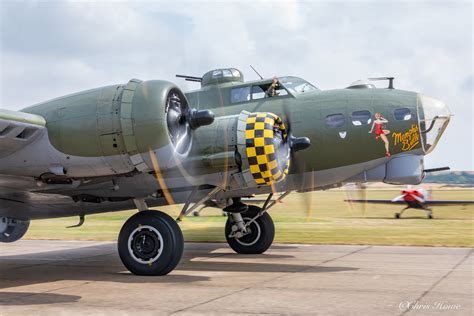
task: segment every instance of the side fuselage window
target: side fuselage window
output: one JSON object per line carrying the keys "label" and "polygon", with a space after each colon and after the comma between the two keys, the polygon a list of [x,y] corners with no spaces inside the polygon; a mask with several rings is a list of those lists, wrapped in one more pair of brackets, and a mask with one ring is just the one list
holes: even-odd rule
{"label": "side fuselage window", "polygon": [[235,88],[231,90],[231,103],[235,103],[244,102],[250,101],[251,94],[250,93],[250,86],[246,87]]}
{"label": "side fuselage window", "polygon": [[335,128],[342,127],[345,123],[345,118],[343,114],[339,113],[335,114],[331,114],[326,116],[326,127],[331,128]]}
{"label": "side fuselage window", "polygon": [[410,109],[406,108],[399,108],[394,110],[394,118],[398,121],[410,120],[412,117],[412,115]]}
{"label": "side fuselage window", "polygon": [[369,125],[371,122],[371,115],[370,111],[366,110],[363,110],[359,111],[354,111],[352,114],[352,121],[353,125],[358,126],[365,125]]}

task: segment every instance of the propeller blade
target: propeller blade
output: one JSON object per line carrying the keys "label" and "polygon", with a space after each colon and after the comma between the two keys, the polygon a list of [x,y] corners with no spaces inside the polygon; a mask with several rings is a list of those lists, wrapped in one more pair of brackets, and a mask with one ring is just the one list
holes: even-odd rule
{"label": "propeller blade", "polygon": [[[360,183],[360,182],[356,184],[357,188],[358,196],[359,194],[359,199],[363,200],[367,200],[367,196],[366,185],[365,183]],[[365,219],[366,214],[367,204],[365,201],[362,205],[362,215]]]}
{"label": "propeller blade", "polygon": [[411,198],[412,197],[416,200],[421,203],[425,203],[425,200],[418,196],[414,194],[410,194]]}
{"label": "propeller blade", "polygon": [[[282,120],[287,132],[287,138],[289,143],[290,149],[290,156],[291,160],[290,173],[303,173],[305,169],[300,166],[305,163],[300,161],[296,158],[295,152],[301,150],[308,148],[310,146],[310,142],[309,138],[305,137],[295,137],[292,133],[291,115],[288,108],[286,101],[283,105],[283,111]],[[305,188],[300,188],[301,191]]]}
{"label": "propeller blade", "polygon": [[291,116],[288,104],[285,101],[282,108],[283,112],[282,118],[287,132],[290,149],[290,157],[291,161],[290,170],[290,174],[301,174],[303,181],[301,181],[300,191],[304,192],[304,205],[306,212],[306,221],[310,221],[312,217],[312,192],[315,186],[315,180],[313,174],[313,170],[311,170],[309,182],[308,184],[307,174],[305,177],[306,165],[305,161],[297,158],[296,152],[307,148],[311,145],[309,137],[295,137],[293,134],[293,130],[291,120]]}
{"label": "propeller blade", "polygon": [[306,216],[306,221],[309,222],[311,221],[313,213],[312,204],[312,198],[313,190],[315,186],[315,181],[313,173],[313,170],[311,170],[310,177],[311,177],[310,182],[310,191],[306,192],[305,194],[305,198]]}
{"label": "propeller blade", "polygon": [[[224,167],[221,187],[226,187],[227,185],[228,178],[229,172],[229,163],[228,158],[226,155],[224,162]],[[217,91],[219,95],[219,106],[221,115],[225,115],[224,96],[222,93],[220,85],[217,85]],[[228,146],[228,140],[230,136],[231,135],[227,135],[227,128],[225,131],[224,143],[225,141],[225,148],[229,147]]]}
{"label": "propeller blade", "polygon": [[346,184],[345,184],[343,188],[344,188],[347,204],[349,206],[349,210],[352,212],[354,209],[354,202],[353,204],[352,200],[355,199],[353,193],[355,190],[355,184],[353,183],[348,183]]}
{"label": "propeller blade", "polygon": [[[350,209],[351,211],[355,209],[354,203],[350,201],[354,199],[356,200],[360,200],[364,201],[367,199],[367,195],[366,184],[364,183],[354,183],[350,184],[347,184],[345,187],[347,199],[349,202]],[[360,203],[361,205],[362,215],[364,218],[366,214],[367,204],[366,202],[362,203]]]}
{"label": "propeller blade", "polygon": [[396,197],[391,200],[392,202],[396,202],[402,199],[406,196],[406,194],[402,194],[402,195]]}
{"label": "propeller blade", "polygon": [[149,149],[149,153],[153,166],[156,178],[161,189],[166,200],[169,205],[173,205],[175,204],[173,198],[170,193],[163,177],[161,173],[160,167],[158,161],[154,152],[150,146]]}
{"label": "propeller blade", "polygon": [[[193,133],[194,130],[202,126],[213,124],[216,115],[211,111],[207,110],[198,110],[193,108],[189,108],[184,111],[185,119],[179,133],[179,137],[175,141],[177,152],[183,152],[192,141]],[[190,183],[194,183],[194,175],[200,174],[200,171],[195,169],[196,164],[187,164],[183,165],[183,162],[175,154],[174,159],[177,168],[182,177],[189,180]],[[224,168],[222,176],[222,183],[217,186],[226,188],[228,177],[230,163],[227,156],[225,156]],[[224,111],[224,107],[223,102],[224,98],[222,95],[220,86],[217,84],[217,90],[220,97],[218,98],[219,102],[219,107],[215,110],[222,114]],[[196,77],[194,78],[184,78],[189,81],[196,81],[201,79]],[[230,135],[225,135],[224,140],[226,143],[230,136]],[[221,209],[227,205],[215,205]],[[204,210],[205,206],[199,210],[199,213]],[[227,144],[225,144],[224,148],[228,148]],[[227,128],[224,132],[227,133]]]}

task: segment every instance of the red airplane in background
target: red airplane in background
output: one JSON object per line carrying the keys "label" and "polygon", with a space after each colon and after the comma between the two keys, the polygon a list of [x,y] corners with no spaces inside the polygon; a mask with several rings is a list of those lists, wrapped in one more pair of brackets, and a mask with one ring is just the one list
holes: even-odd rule
{"label": "red airplane in background", "polygon": [[474,201],[462,200],[431,200],[431,196],[424,188],[417,189],[407,189],[402,191],[400,196],[398,196],[391,200],[377,200],[355,199],[344,200],[348,202],[362,203],[385,204],[403,204],[407,206],[399,212],[395,214],[395,218],[399,219],[404,211],[411,208],[414,209],[420,209],[425,211],[429,219],[433,219],[433,213],[429,206],[438,206],[461,205],[473,204]]}

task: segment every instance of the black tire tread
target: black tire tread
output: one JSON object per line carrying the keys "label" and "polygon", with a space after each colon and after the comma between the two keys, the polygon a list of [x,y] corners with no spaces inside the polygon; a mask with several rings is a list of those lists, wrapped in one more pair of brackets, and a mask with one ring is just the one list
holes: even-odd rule
{"label": "black tire tread", "polygon": [[[262,231],[259,241],[255,244],[250,246],[245,246],[237,242],[236,238],[230,238],[228,237],[230,233],[233,222],[228,218],[226,223],[225,230],[225,236],[227,241],[229,245],[236,253],[243,254],[261,254],[268,250],[272,244],[274,239],[275,233],[275,229],[273,221],[271,217],[268,213],[264,213],[264,214],[255,220],[259,225]],[[242,217],[255,217],[260,210],[258,206],[249,205],[249,209],[245,212],[242,213]]]}
{"label": "black tire tread", "polygon": [[[138,275],[165,275],[172,271],[178,264],[182,256],[184,248],[184,239],[180,228],[176,222],[168,214],[158,211],[146,210],[138,213],[129,218],[123,226],[120,232],[117,244],[120,258],[129,271]],[[163,239],[166,239],[165,248],[160,258],[150,266],[137,262],[131,257],[128,251],[128,231],[140,224],[153,226],[158,229],[162,235]]]}
{"label": "black tire tread", "polygon": [[27,233],[30,223],[29,219],[25,221],[19,221],[16,226],[11,232],[9,236],[3,235],[5,234],[0,234],[0,242],[5,243],[11,243],[19,240]]}

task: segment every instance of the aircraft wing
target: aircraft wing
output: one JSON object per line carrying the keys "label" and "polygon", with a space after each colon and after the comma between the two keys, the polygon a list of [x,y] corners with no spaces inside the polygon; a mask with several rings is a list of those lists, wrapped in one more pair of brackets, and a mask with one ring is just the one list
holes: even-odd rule
{"label": "aircraft wing", "polygon": [[459,205],[465,205],[474,204],[474,201],[462,200],[429,200],[425,201],[426,206],[427,205],[440,206]]}
{"label": "aircraft wing", "polygon": [[[440,206],[459,205],[463,205],[474,204],[474,201],[462,200],[427,200],[423,203],[426,205]],[[405,204],[407,203],[403,200],[395,200],[397,201],[389,200],[373,200],[353,199],[348,199],[350,200],[345,200],[346,202],[355,203],[360,203],[381,204]]]}
{"label": "aircraft wing", "polygon": [[381,204],[405,204],[407,203],[403,200],[399,200],[395,201],[391,200],[373,200],[355,199],[349,199],[344,201],[354,203],[362,203]]}
{"label": "aircraft wing", "polygon": [[5,157],[19,150],[35,141],[41,133],[41,131],[45,129],[46,122],[41,116],[37,115],[20,112],[12,111],[4,109],[0,109],[0,158]]}
{"label": "aircraft wing", "polygon": [[[242,198],[242,201],[246,203],[257,204],[262,204],[266,202],[266,199],[262,199],[246,198]],[[270,201],[270,202],[274,200],[273,199],[271,200]]]}

